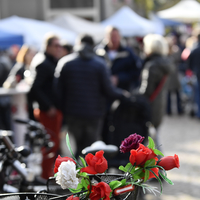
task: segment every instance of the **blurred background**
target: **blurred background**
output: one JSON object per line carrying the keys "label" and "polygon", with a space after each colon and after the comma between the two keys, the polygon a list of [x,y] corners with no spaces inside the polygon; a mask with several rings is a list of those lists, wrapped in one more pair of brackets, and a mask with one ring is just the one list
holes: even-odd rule
{"label": "blurred background", "polygon": [[[187,59],[197,40],[197,35],[199,34],[200,16],[200,0],[0,0],[0,52],[2,58],[10,70],[16,61],[16,57],[23,43],[34,48],[35,53],[42,49],[43,37],[47,32],[53,32],[59,35],[64,41],[73,46],[78,35],[82,33],[87,33],[93,36],[96,44],[100,43],[105,37],[105,29],[109,24],[118,28],[122,37],[122,43],[132,48],[135,54],[142,60],[144,59],[143,44],[143,38],[148,34],[153,33],[161,35],[169,39],[169,44],[179,49],[179,56],[176,64],[177,74],[179,85],[178,89],[181,101],[177,102],[177,95],[173,92],[169,105],[171,110],[166,109],[162,123],[159,129],[161,147],[165,155],[179,155],[181,168],[169,173],[169,177],[175,184],[174,186],[164,185],[163,195],[156,197],[150,194],[145,195],[145,200],[200,200],[199,190],[200,184],[200,116],[198,112],[198,101],[195,96],[200,90],[196,88],[197,84],[197,79],[195,73],[187,68]],[[16,93],[11,92],[12,100],[8,100],[8,105],[11,106],[12,118],[19,117],[27,119],[27,111],[25,108],[17,114],[17,109],[23,107],[25,103],[18,98],[13,97]],[[25,126],[14,124],[15,131],[19,133],[27,131]],[[64,139],[62,141],[63,156],[67,152]],[[22,139],[15,138],[16,145],[21,145]],[[21,84],[22,93],[27,93],[25,85]],[[1,96],[5,96],[6,92],[1,89]],[[177,110],[177,104],[181,105],[181,110]],[[66,135],[64,130],[61,137]]]}

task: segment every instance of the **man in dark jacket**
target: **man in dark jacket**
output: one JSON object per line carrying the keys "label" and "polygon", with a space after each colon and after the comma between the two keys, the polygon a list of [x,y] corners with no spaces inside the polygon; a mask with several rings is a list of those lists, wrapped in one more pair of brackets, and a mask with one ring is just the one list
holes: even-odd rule
{"label": "man in dark jacket", "polygon": [[62,110],[66,118],[67,129],[68,133],[74,135],[77,145],[77,149],[76,156],[80,155],[82,149],[90,145],[101,137],[100,134],[101,133],[102,121],[105,113],[106,105],[106,98],[119,99],[125,98],[124,97],[125,92],[121,90],[114,87],[110,81],[110,77],[105,64],[102,59],[95,55],[93,48],[94,43],[92,36],[85,35],[80,38],[80,44],[75,47],[75,52],[61,59],[58,64],[56,70],[55,75],[57,78],[57,91],[60,90],[60,95]]}
{"label": "man in dark jacket", "polygon": [[[118,29],[114,27],[107,27],[106,37],[104,41],[99,45],[94,49],[96,49],[95,51],[97,55],[103,58],[106,62],[108,68],[110,69],[111,73],[110,77],[113,84],[114,85],[119,88],[126,89],[124,90],[130,91],[137,88],[139,84],[139,78],[142,64],[140,58],[137,57],[130,48],[126,47],[121,44],[121,37],[120,33]],[[108,108],[103,127],[102,136],[103,134],[103,140],[107,143],[111,142],[109,137],[108,139],[109,127],[109,121],[112,117],[110,111],[110,106],[111,102],[112,101],[108,102]]]}
{"label": "man in dark jacket", "polygon": [[199,33],[197,37],[198,41],[197,46],[192,50],[190,56],[189,56],[187,61],[188,65],[189,68],[193,71],[197,78],[197,88],[195,92],[196,92],[198,111],[197,112],[197,117],[200,118],[200,35]]}
{"label": "man in dark jacket", "polygon": [[[12,129],[11,124],[11,100],[9,96],[0,96],[0,129],[5,130],[10,130]],[[7,64],[8,63],[3,60],[5,60],[4,55],[0,55],[0,87],[2,87],[4,82],[8,76],[8,75],[10,71],[11,65]]]}
{"label": "man in dark jacket", "polygon": [[121,37],[118,29],[114,27],[108,27],[107,30],[107,36],[102,44],[98,45],[96,48],[96,54],[104,58],[107,64],[111,71],[111,79],[114,85],[120,88],[125,89],[129,91],[134,88],[137,87],[138,82],[140,73],[141,61],[133,52],[130,48],[126,47],[121,44]]}
{"label": "man in dark jacket", "polygon": [[55,160],[57,156],[60,144],[59,141],[59,134],[61,126],[62,120],[62,116],[61,112],[56,109],[55,102],[55,97],[53,93],[53,85],[54,73],[57,63],[58,59],[60,58],[61,48],[58,37],[54,35],[48,35],[45,41],[45,52],[36,54],[32,61],[31,66],[32,73],[35,75],[34,77],[32,86],[30,92],[30,96],[39,103],[39,121],[44,125],[51,137],[51,139],[54,143],[54,147],[49,150],[45,149],[43,151],[43,156],[42,167],[43,171],[41,176],[46,179],[53,175],[53,169]]}

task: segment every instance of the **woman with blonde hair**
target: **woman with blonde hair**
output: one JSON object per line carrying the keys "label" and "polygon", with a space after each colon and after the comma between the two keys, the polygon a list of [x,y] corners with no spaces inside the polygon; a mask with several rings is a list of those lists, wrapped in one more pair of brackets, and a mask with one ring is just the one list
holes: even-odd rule
{"label": "woman with blonde hair", "polygon": [[[23,45],[20,49],[17,55],[16,59],[16,63],[11,70],[6,80],[3,84],[3,87],[6,88],[15,88],[20,81],[23,80],[27,80],[25,81],[28,85],[28,78],[30,75],[29,67],[32,60],[35,54],[36,53],[34,49],[26,45]],[[30,119],[35,120],[33,113],[32,99],[30,95],[28,94],[27,93],[28,110]]]}
{"label": "woman with blonde hair", "polygon": [[33,49],[26,45],[23,45],[20,49],[17,55],[16,59],[16,63],[11,70],[9,74],[7,79],[6,80],[3,85],[4,88],[12,88],[16,87],[17,83],[18,83],[23,79],[25,78],[28,73],[26,70],[29,70],[29,67],[32,60],[36,52]]}
{"label": "woman with blonde hair", "polygon": [[[155,34],[150,34],[146,36],[145,36],[143,41],[144,43],[144,52],[146,56],[146,58],[144,62],[143,69],[141,77],[141,85],[139,90],[144,96],[148,98],[150,102],[151,116],[151,122],[156,129],[157,130],[162,121],[163,116],[165,112],[166,89],[165,90],[166,80],[167,77],[170,72],[170,64],[168,59],[167,58],[168,51],[169,51],[167,42],[163,36]],[[156,130],[155,138],[154,139],[156,143],[157,147],[159,146],[157,137],[158,135]]]}

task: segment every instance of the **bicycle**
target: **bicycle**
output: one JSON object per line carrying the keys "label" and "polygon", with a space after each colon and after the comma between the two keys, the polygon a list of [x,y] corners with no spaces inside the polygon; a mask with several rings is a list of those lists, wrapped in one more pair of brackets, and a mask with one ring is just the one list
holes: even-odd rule
{"label": "bicycle", "polygon": [[[40,151],[41,147],[45,147],[49,148],[53,147],[53,142],[51,142],[49,136],[46,132],[45,128],[40,123],[30,120],[26,120],[16,119],[15,122],[26,124],[28,130],[25,136],[25,144],[28,146],[23,146],[16,148],[12,142],[9,137],[11,137],[13,133],[10,131],[0,130],[0,142],[1,140],[0,151],[1,158],[0,161],[0,177],[1,175],[0,188],[1,192],[8,192],[33,191],[35,192],[39,189],[46,189],[46,180],[44,180],[39,176],[40,174]],[[30,168],[34,165],[34,167]]]}

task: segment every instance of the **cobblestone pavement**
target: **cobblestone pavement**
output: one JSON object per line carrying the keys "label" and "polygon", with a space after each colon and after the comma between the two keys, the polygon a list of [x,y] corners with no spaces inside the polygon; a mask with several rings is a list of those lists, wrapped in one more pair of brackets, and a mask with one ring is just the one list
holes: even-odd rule
{"label": "cobblestone pavement", "polygon": [[[187,115],[180,116],[174,115],[171,116],[165,116],[159,132],[160,134],[160,142],[162,145],[162,151],[165,156],[177,154],[179,156],[180,164],[180,168],[171,170],[167,172],[168,176],[175,184],[172,186],[165,182],[163,184],[163,194],[155,196],[152,194],[146,194],[145,197],[146,200],[200,200],[200,119],[192,118]],[[159,184],[155,183],[150,184],[155,185],[159,187]]]}

